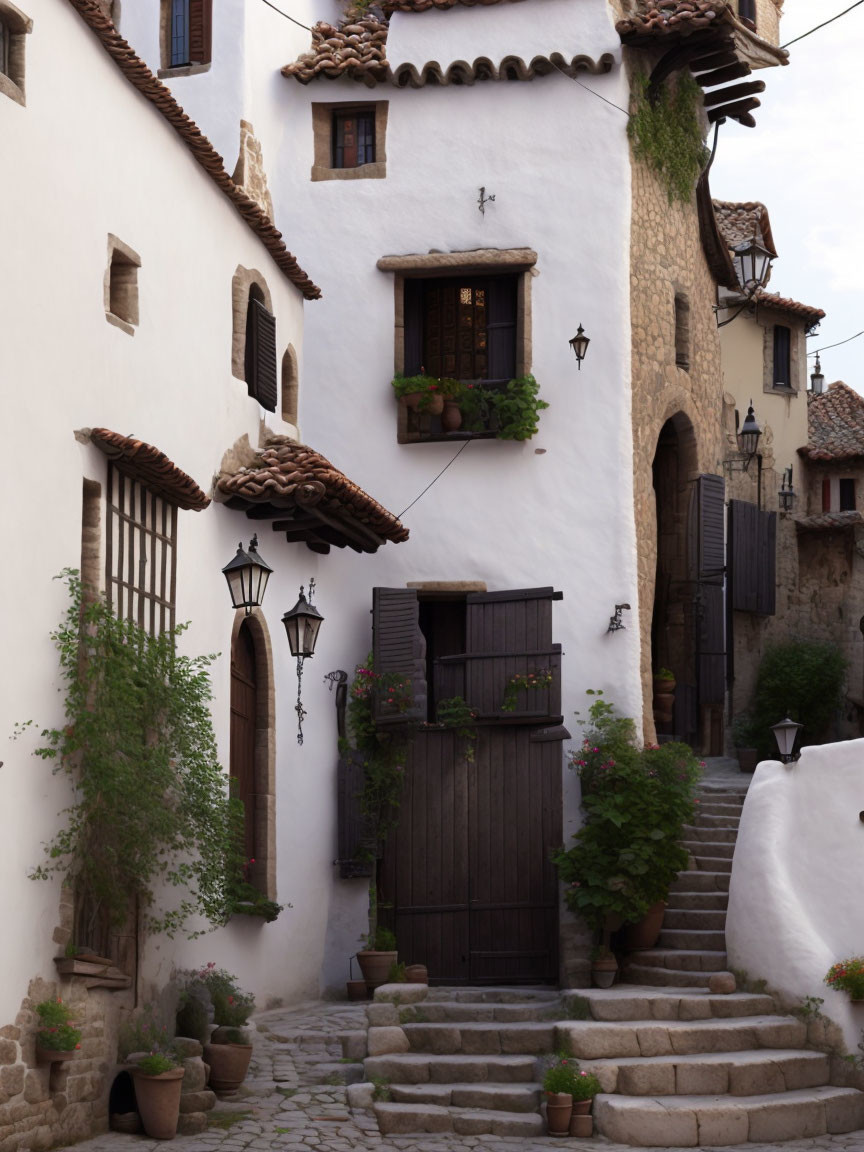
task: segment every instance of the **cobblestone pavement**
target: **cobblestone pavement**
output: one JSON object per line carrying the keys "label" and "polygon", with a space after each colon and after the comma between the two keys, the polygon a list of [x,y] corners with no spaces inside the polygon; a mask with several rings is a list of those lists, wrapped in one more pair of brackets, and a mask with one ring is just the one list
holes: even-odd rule
{"label": "cobblestone pavement", "polygon": [[[343,1003],[317,1002],[259,1014],[252,1067],[240,1097],[221,1103],[210,1115],[214,1125],[203,1134],[176,1138],[170,1146],[173,1152],[350,1152],[456,1152],[465,1148],[482,1152],[548,1152],[563,1145],[577,1152],[647,1152],[600,1139],[570,1140],[539,1138],[466,1137],[454,1134],[381,1137],[371,1113],[347,1107],[345,1082],[362,1079],[362,1064],[343,1062],[338,1033],[365,1028],[365,1006]],[[726,1148],[726,1152],[747,1152],[825,1150],[864,1152],[864,1131],[769,1145],[749,1144]],[[146,1138],[109,1133],[75,1145],[75,1152],[153,1152],[167,1145]]]}

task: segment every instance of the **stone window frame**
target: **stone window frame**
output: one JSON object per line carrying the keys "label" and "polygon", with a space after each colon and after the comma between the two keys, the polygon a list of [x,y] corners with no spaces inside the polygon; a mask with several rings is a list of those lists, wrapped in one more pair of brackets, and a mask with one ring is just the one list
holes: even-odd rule
{"label": "stone window frame", "polygon": [[237,379],[248,384],[246,376],[246,345],[247,319],[251,287],[256,284],[263,297],[263,303],[269,313],[273,314],[272,296],[264,276],[256,269],[248,269],[238,264],[232,280],[232,375]]}
{"label": "stone window frame", "polygon": [[106,320],[131,336],[135,335],[135,329],[139,323],[139,303],[138,270],[142,264],[140,255],[116,236],[108,233],[108,260],[103,282],[103,298]]}
{"label": "stone window frame", "polygon": [[[791,317],[783,317],[763,323],[763,392],[788,397],[802,392],[800,378],[802,362],[806,366],[806,337],[802,329],[791,322]],[[774,330],[778,325],[790,329],[790,381],[787,387],[777,387],[774,382]]]}
{"label": "stone window frame", "polygon": [[[354,101],[311,104],[313,137],[313,163],[310,174],[311,181],[370,179],[386,179],[386,135],[389,107],[389,100],[374,101]],[[338,111],[353,110],[359,111],[373,109],[375,114],[375,162],[352,168],[333,168],[332,146],[333,113]]]}
{"label": "stone window frame", "polygon": [[293,344],[289,343],[283,354],[281,365],[281,410],[282,420],[298,428],[299,395],[299,364],[297,354]]}
{"label": "stone window frame", "polygon": [[22,106],[26,106],[25,69],[25,37],[31,33],[33,28],[33,21],[8,0],[0,0],[0,19],[5,29],[7,41],[5,52],[6,60],[0,62],[0,93]]}
{"label": "stone window frame", "polygon": [[674,295],[674,333],[675,361],[676,367],[686,372],[690,372],[691,354],[691,339],[689,295],[684,291],[676,288]]}
{"label": "stone window frame", "polygon": [[[157,71],[157,77],[161,79],[198,75],[210,71],[212,64],[212,45],[211,48],[211,60],[198,62],[191,62],[181,65],[171,66],[171,42],[170,29],[172,0],[161,0],[159,18],[159,41],[161,66]],[[211,20],[212,18],[212,0],[211,1]]]}

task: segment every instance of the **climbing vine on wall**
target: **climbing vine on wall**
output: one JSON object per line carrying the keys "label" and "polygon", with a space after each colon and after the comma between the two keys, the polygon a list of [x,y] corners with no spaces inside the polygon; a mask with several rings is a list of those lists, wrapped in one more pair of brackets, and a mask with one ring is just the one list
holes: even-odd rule
{"label": "climbing vine on wall", "polygon": [[633,110],[628,126],[628,131],[636,158],[645,161],[664,185],[670,203],[689,201],[697,180],[709,154],[703,139],[700,109],[703,96],[702,90],[689,73],[681,73],[663,85],[650,99],[648,77],[636,74],[633,83]]}

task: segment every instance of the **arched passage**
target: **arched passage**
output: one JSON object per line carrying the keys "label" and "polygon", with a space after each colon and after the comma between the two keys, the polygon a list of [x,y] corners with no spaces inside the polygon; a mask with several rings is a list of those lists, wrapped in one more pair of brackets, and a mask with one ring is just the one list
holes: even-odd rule
{"label": "arched passage", "polygon": [[246,858],[253,861],[248,874],[249,881],[269,899],[276,900],[275,753],[275,703],[270,638],[264,619],[257,611],[247,617],[238,612],[233,630],[231,650],[231,691],[230,774],[236,781],[236,794],[244,804],[244,851]]}

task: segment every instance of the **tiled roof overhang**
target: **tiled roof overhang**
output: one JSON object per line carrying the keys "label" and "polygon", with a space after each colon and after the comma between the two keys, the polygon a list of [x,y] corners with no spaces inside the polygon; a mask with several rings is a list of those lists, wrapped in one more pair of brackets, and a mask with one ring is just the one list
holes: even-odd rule
{"label": "tiled roof overhang", "polygon": [[161,451],[148,443],[99,427],[90,430],[89,437],[92,443],[104,452],[120,471],[139,481],[157,495],[183,509],[200,511],[208,507],[211,501],[191,477],[180,469]]}
{"label": "tiled roof overhang", "polygon": [[727,245],[730,249],[755,237],[761,241],[775,259],[778,254],[775,245],[768,211],[765,205],[759,202],[733,202],[713,200],[713,206],[719,227]]}
{"label": "tiled roof overhang", "polygon": [[779,311],[802,320],[806,323],[808,330],[816,326],[825,316],[824,310],[772,293],[761,290],[756,295],[756,300],[759,305]]}
{"label": "tiled roof overhang", "polygon": [[478,81],[499,80],[530,80],[559,70],[572,78],[578,71],[597,74],[609,72],[614,64],[613,54],[605,53],[597,59],[582,54],[568,58],[559,53],[535,57],[528,61],[518,56],[507,56],[497,63],[486,57],[480,57],[471,62],[459,60],[443,68],[438,61],[429,61],[420,68],[405,63],[394,70],[387,59],[388,20],[369,16],[338,28],[322,22],[313,27],[312,50],[282,69],[282,74],[305,85],[318,78],[331,79],[351,78],[372,87],[379,83],[388,83],[404,88],[419,88],[430,84],[445,86],[450,84],[469,86]]}
{"label": "tiled roof overhang", "polygon": [[397,518],[313,449],[277,435],[260,449],[253,463],[230,474],[222,474],[215,484],[215,499],[230,508],[243,511],[254,520],[273,520],[273,531],[285,531],[288,541],[304,541],[314,552],[328,552],[331,545],[349,547],[358,552],[372,553],[388,541],[396,543],[407,540],[409,533]]}
{"label": "tiled roof overhang", "polygon": [[197,162],[234,206],[250,228],[260,239],[281,271],[302,293],[306,299],[318,299],[322,294],[299,265],[282,240],[282,235],[259,205],[237,186],[225,170],[223,160],[207,138],[183,110],[166,86],[154,76],[145,63],[119,34],[96,0],[69,0],[132,86],[155,106],[181,139]]}
{"label": "tiled roof overhang", "polygon": [[448,9],[457,5],[470,7],[480,5],[485,6],[499,3],[503,0],[382,0],[381,6],[384,11],[389,13],[394,11],[407,12],[422,12],[432,9]]}
{"label": "tiled roof overhang", "polygon": [[847,462],[864,459],[864,398],[844,383],[839,381],[829,385],[828,390],[820,395],[811,396],[808,406],[808,444],[798,450],[800,456],[813,462]]}
{"label": "tiled roof overhang", "polygon": [[842,512],[829,512],[802,518],[795,521],[796,529],[799,533],[818,532],[846,531],[864,523],[864,518],[858,511],[844,511]]}

